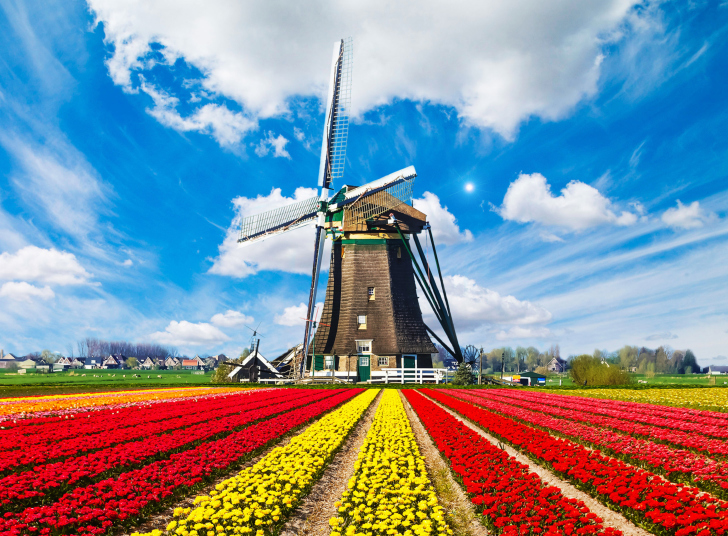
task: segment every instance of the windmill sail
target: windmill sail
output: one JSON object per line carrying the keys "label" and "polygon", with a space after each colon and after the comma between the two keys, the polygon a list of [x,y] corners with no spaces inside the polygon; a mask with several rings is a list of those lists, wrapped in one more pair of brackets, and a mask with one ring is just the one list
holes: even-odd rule
{"label": "windmill sail", "polygon": [[319,174],[319,184],[321,191],[317,223],[312,275],[304,338],[304,344],[301,362],[297,369],[300,378],[304,376],[305,364],[311,332],[314,321],[314,311],[324,243],[325,204],[328,200],[328,194],[335,180],[339,180],[343,177],[348,136],[353,58],[353,40],[349,37],[334,45],[332,69],[327,104],[327,112],[323,135]]}
{"label": "windmill sail", "polygon": [[240,233],[238,240],[239,244],[251,243],[265,238],[311,224],[315,222],[319,205],[319,197],[313,197],[308,199],[258,214],[245,217],[241,222]]}
{"label": "windmill sail", "polygon": [[352,74],[353,60],[353,42],[351,37],[343,40],[335,46],[330,85],[327,103],[327,112],[322,146],[319,177],[319,186],[327,190],[331,188],[334,182],[343,178],[348,137],[348,131],[350,112]]}

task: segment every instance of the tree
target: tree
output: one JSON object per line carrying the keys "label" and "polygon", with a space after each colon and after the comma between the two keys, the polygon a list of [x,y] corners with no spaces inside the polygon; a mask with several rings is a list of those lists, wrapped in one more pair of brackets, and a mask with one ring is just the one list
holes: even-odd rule
{"label": "tree", "polygon": [[211,379],[211,383],[217,384],[226,383],[231,383],[232,381],[228,376],[233,369],[234,365],[242,363],[249,354],[249,350],[245,349],[237,359],[219,365],[218,367],[212,375]]}
{"label": "tree", "polygon": [[44,349],[41,353],[41,360],[46,364],[50,365],[56,362],[61,356],[50,351],[51,350]]}
{"label": "tree", "polygon": [[138,367],[139,365],[138,361],[136,357],[129,357],[126,361],[125,365],[129,368],[134,369]]}
{"label": "tree", "polygon": [[[682,361],[683,370],[682,370],[681,374],[690,374],[694,371],[700,371],[700,368],[692,351],[688,349],[685,353],[685,355]],[[691,370],[688,372],[688,368]]]}
{"label": "tree", "polygon": [[570,376],[578,386],[609,385],[618,385],[627,384],[631,382],[629,375],[624,371],[620,370],[618,366],[611,366],[601,361],[601,357],[597,357],[586,354],[575,357],[571,362]]}
{"label": "tree", "polygon": [[523,368],[525,372],[526,364],[527,352],[526,348],[518,345],[515,351],[516,367],[519,373]]}
{"label": "tree", "polygon": [[637,366],[637,359],[638,347],[626,345],[618,351],[619,364],[622,369],[629,371],[631,367]]}
{"label": "tree", "polygon": [[526,360],[529,370],[533,370],[540,365],[539,360],[539,351],[535,347],[531,346],[527,348],[527,355]]}
{"label": "tree", "polygon": [[460,363],[456,371],[452,381],[452,385],[469,385],[473,383],[471,368],[465,363]]}

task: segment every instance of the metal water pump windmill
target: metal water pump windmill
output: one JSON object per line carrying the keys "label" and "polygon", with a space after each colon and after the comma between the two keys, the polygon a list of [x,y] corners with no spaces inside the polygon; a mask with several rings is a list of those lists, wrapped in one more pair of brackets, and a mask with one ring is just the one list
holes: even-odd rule
{"label": "metal water pump windmill", "polygon": [[[333,369],[360,380],[367,380],[372,369],[387,367],[431,367],[431,357],[436,350],[428,335],[432,335],[461,362],[462,357],[455,332],[436,253],[432,242],[440,283],[439,289],[417,234],[426,230],[431,242],[432,233],[425,215],[412,206],[415,169],[411,166],[358,187],[343,185],[331,196],[334,183],[343,178],[348,130],[352,64],[352,42],[350,37],[335,44],[328,96],[318,179],[321,195],[273,210],[242,218],[238,243],[245,245],[312,224],[316,226],[313,264],[303,348],[291,369],[295,378],[303,378],[309,361],[312,370]],[[324,242],[327,236],[333,241],[326,297],[314,345],[317,354],[308,356]],[[415,285],[416,279],[450,343],[446,344],[423,322]],[[423,266],[419,266],[410,244],[412,236]],[[350,361],[355,355],[356,362],[353,370]]]}

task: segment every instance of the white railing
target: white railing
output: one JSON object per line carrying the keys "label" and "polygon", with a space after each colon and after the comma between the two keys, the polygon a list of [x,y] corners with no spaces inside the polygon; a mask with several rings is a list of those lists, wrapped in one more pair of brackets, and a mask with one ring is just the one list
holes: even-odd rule
{"label": "white railing", "polygon": [[371,371],[370,383],[383,383],[387,384],[392,383],[416,383],[433,382],[437,384],[441,383],[445,377],[445,369],[423,368],[384,368],[379,371]]}

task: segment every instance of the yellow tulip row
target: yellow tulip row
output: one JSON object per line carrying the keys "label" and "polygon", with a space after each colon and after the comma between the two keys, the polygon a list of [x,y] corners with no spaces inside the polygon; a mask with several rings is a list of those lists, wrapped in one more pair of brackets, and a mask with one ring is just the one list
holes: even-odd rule
{"label": "yellow tulip row", "polygon": [[184,388],[150,389],[134,391],[126,391],[54,395],[18,398],[8,398],[0,399],[0,416],[5,415],[23,414],[48,412],[71,411],[81,408],[104,406],[140,402],[157,401],[180,398],[187,398],[215,394],[222,394],[239,391],[239,389],[225,388],[193,387],[195,388]]}
{"label": "yellow tulip row", "polygon": [[445,520],[445,513],[439,504],[434,490],[430,482],[411,427],[398,392],[389,389],[384,394],[355,466],[355,472],[340,502],[336,502],[340,516],[330,519],[331,536],[374,536],[400,534],[407,536],[452,535],[452,531]]}
{"label": "yellow tulip row", "polygon": [[[237,475],[217,485],[210,495],[196,497],[193,508],[175,508],[174,513],[175,518],[166,528],[168,535],[191,536],[221,536],[244,535],[268,536],[277,532],[311,487],[319,478],[327,464],[377,395],[379,390],[369,389],[337,410],[325,416],[301,434],[293,438],[288,445],[276,448],[254,465],[242,471]],[[156,530],[149,533],[133,533],[132,536],[161,536],[164,532]]]}
{"label": "yellow tulip row", "polygon": [[718,411],[728,411],[728,389],[720,388],[668,389],[646,389],[642,390],[622,389],[586,389],[574,391],[564,390],[551,390],[552,393],[603,399],[612,399],[633,402]]}

